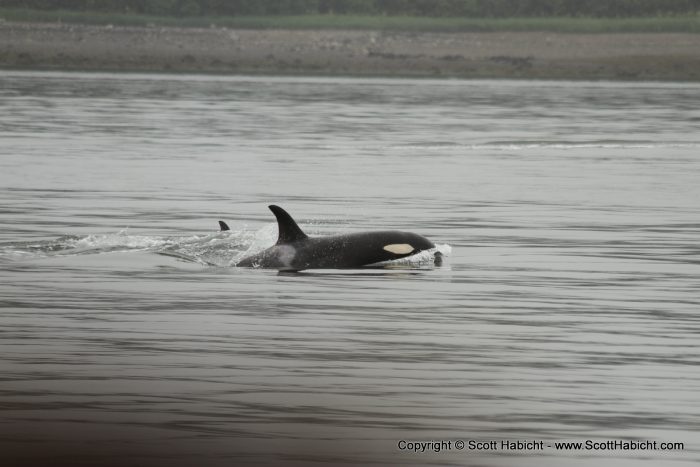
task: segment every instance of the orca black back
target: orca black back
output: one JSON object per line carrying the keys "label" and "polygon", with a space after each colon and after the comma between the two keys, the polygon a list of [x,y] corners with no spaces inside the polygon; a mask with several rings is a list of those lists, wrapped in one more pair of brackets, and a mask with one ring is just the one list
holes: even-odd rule
{"label": "orca black back", "polygon": [[332,269],[366,267],[377,263],[404,258],[436,247],[431,241],[424,237],[410,232],[390,231],[363,232],[321,237],[310,237],[305,234],[291,216],[279,206],[270,205],[269,209],[274,213],[278,223],[278,238],[275,245],[255,255],[243,259],[236,264],[241,267],[251,267],[270,268],[286,271],[296,271],[308,269],[334,268]]}

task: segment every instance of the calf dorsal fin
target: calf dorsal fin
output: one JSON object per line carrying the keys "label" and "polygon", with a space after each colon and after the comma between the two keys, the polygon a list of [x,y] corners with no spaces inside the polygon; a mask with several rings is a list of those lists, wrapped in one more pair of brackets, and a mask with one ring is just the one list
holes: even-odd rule
{"label": "calf dorsal fin", "polygon": [[269,208],[277,218],[279,235],[276,245],[279,245],[299,241],[308,238],[306,234],[302,231],[291,216],[283,209],[275,205],[270,205]]}

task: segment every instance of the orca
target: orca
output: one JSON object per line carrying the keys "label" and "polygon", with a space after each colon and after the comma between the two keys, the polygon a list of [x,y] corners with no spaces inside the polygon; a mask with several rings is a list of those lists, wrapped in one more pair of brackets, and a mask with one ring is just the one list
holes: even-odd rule
{"label": "orca", "polygon": [[[414,255],[422,251],[435,248],[434,244],[426,238],[415,233],[396,231],[378,231],[354,233],[321,237],[310,237],[305,234],[290,215],[279,206],[270,204],[269,208],[276,217],[278,225],[278,240],[273,246],[257,254],[244,258],[237,263],[236,267],[252,267],[274,269],[282,271],[299,271],[309,269],[331,269],[360,268],[386,261],[399,259]],[[436,252],[436,264],[440,264],[441,254]],[[225,231],[226,224],[220,220],[221,229]]]}

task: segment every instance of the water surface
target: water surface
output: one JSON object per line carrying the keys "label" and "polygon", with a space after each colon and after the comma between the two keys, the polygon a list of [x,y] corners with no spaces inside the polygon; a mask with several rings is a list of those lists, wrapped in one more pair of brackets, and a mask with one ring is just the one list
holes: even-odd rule
{"label": "water surface", "polygon": [[[345,79],[4,72],[0,73],[0,445],[11,465],[255,465],[478,465],[482,466],[695,465],[700,461],[700,131],[700,86],[692,84]],[[267,204],[284,206],[309,234],[320,235],[375,229],[410,230],[429,237],[448,254],[440,268],[427,261],[408,262],[386,269],[290,273],[234,268],[236,259],[274,243],[277,230]],[[406,452],[398,448],[399,440],[472,440],[650,440],[685,443],[683,450],[610,451],[558,450]],[[230,223],[230,233],[216,232],[218,218]]]}

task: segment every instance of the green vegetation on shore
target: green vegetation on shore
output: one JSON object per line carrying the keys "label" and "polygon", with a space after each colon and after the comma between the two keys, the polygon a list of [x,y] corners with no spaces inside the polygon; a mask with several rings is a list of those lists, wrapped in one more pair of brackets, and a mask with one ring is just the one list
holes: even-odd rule
{"label": "green vegetation on shore", "polygon": [[562,16],[575,17],[637,17],[700,14],[700,0],[1,0],[5,8],[24,8],[38,10],[60,10],[190,17],[195,16],[273,16],[331,14],[370,16],[466,17],[473,18],[540,17]]}
{"label": "green vegetation on shore", "polygon": [[0,9],[0,18],[8,21],[31,22],[53,22],[102,25],[192,27],[223,27],[249,29],[344,29],[367,30],[448,32],[550,31],[555,32],[588,33],[635,32],[679,32],[700,33],[700,16],[638,17],[632,18],[552,17],[491,18],[473,18],[457,17],[447,18],[404,16],[315,15],[267,16],[205,16],[179,17],[108,13],[99,13],[53,10],[46,11],[19,9]]}

